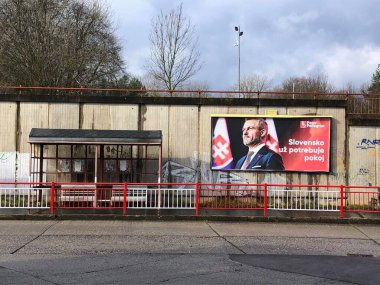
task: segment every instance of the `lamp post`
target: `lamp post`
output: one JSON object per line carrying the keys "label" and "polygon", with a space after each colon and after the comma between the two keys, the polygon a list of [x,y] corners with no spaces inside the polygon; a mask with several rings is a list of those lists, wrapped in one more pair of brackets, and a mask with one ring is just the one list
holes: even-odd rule
{"label": "lamp post", "polygon": [[239,97],[240,99],[240,92],[241,88],[240,83],[240,38],[243,34],[242,30],[241,32],[240,30],[240,26],[235,26],[235,31],[237,31],[238,35],[238,39],[237,43],[238,49],[238,83]]}

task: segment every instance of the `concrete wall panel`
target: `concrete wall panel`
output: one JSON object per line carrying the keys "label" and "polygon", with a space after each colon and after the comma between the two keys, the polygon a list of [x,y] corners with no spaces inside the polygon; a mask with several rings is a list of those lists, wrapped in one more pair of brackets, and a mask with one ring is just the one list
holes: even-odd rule
{"label": "concrete wall panel", "polygon": [[331,165],[330,169],[331,169],[330,175],[322,175],[318,183],[325,184],[333,184],[338,185],[347,183],[343,173],[346,173],[345,160],[346,136],[346,131],[345,110],[336,108],[318,108],[317,115],[332,116],[331,141],[331,159],[330,161]]}
{"label": "concrete wall panel", "polygon": [[[380,145],[377,145],[376,150],[375,156],[376,158],[376,169],[375,167],[376,174],[376,178],[375,185],[380,185]],[[380,127],[377,127],[376,130],[376,136],[377,140],[380,140]]]}
{"label": "concrete wall panel", "polygon": [[162,130],[162,154],[166,161],[168,156],[169,150],[169,107],[161,105],[148,105],[146,106],[141,106],[142,110],[141,111],[141,124],[142,130]]}
{"label": "concrete wall panel", "polygon": [[196,158],[199,151],[198,148],[199,126],[198,106],[170,106],[169,111],[169,159],[177,163],[190,167],[194,167],[194,159],[196,165],[197,163]]}
{"label": "concrete wall panel", "polygon": [[[12,152],[0,152],[0,182],[12,182],[16,181],[16,152],[14,151]],[[0,188],[4,187],[5,189],[6,185],[0,185]]]}
{"label": "concrete wall panel", "polygon": [[105,104],[84,104],[82,108],[82,122],[81,129],[101,129],[108,130],[112,129],[117,130],[138,130],[138,105],[127,105]]}
{"label": "concrete wall panel", "polygon": [[16,126],[17,118],[17,103],[9,102],[0,102],[0,132],[1,136],[0,143],[0,152],[14,152],[16,148],[16,144],[17,124]]}
{"label": "concrete wall panel", "polygon": [[110,105],[110,129],[117,130],[138,130],[138,122],[139,124],[138,116],[139,112],[138,107],[138,105],[119,105],[113,104],[115,105]]}
{"label": "concrete wall panel", "polygon": [[49,128],[56,129],[79,129],[79,104],[71,103],[67,104],[63,103],[49,103]]}
{"label": "concrete wall panel", "polygon": [[19,120],[20,124],[19,143],[19,153],[29,153],[29,146],[27,142],[29,137],[30,130],[33,128],[48,128],[49,126],[48,122],[49,114],[49,103],[20,103],[20,111]]}
{"label": "concrete wall panel", "polygon": [[379,177],[380,165],[380,145],[371,143],[380,139],[380,127],[355,127],[351,126],[349,129],[349,145],[348,149],[349,165],[348,181],[350,185],[379,185],[380,183]]}
{"label": "concrete wall panel", "polygon": [[311,116],[316,115],[317,111],[317,108],[315,107],[305,107],[289,108],[288,106],[287,111],[287,115],[306,115]]}
{"label": "concrete wall panel", "polygon": [[279,115],[286,115],[287,113],[287,108],[285,107],[259,107],[259,109],[258,113],[264,115],[270,115],[273,111]]}
{"label": "concrete wall panel", "polygon": [[[376,174],[376,178],[375,185],[380,185],[380,145],[377,145],[376,150],[375,156],[376,158],[376,166],[375,170]],[[380,140],[380,127],[377,127],[376,130],[376,136],[377,140]]]}
{"label": "concrete wall panel", "polygon": [[258,114],[258,108],[254,106],[242,107],[238,107],[234,106],[232,107],[228,107],[228,114],[235,114],[250,115],[254,115]]}

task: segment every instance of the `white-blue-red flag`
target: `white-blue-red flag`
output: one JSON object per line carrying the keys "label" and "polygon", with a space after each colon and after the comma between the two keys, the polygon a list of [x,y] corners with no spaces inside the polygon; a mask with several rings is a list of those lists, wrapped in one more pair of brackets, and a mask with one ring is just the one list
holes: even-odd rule
{"label": "white-blue-red flag", "polygon": [[273,120],[272,118],[266,119],[266,120],[268,127],[268,134],[266,144],[269,148],[278,153],[279,153],[279,143],[275,125]]}
{"label": "white-blue-red flag", "polygon": [[212,169],[231,169],[232,167],[233,157],[231,152],[230,141],[226,122],[225,118],[218,118],[217,122],[214,129],[212,143]]}

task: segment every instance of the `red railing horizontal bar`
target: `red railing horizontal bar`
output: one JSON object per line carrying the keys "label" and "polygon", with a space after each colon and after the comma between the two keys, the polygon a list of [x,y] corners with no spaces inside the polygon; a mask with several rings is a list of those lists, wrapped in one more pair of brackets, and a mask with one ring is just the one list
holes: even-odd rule
{"label": "red railing horizontal bar", "polygon": [[47,90],[58,91],[56,90],[65,91],[78,91],[82,92],[87,91],[99,92],[97,91],[118,92],[124,92],[147,93],[183,93],[216,94],[255,94],[259,96],[264,94],[285,95],[304,95],[327,96],[345,96],[346,98],[350,96],[362,96],[367,97],[368,95],[378,97],[380,98],[380,94],[370,93],[343,93],[339,92],[335,93],[304,92],[275,91],[245,91],[223,90],[174,90],[152,89],[144,89],[102,88],[78,87],[54,87],[32,86],[0,86],[0,90],[2,89],[4,90],[11,89],[19,91],[24,90]]}
{"label": "red railing horizontal bar", "polygon": [[[122,185],[126,183],[129,185],[156,185],[160,186],[164,185],[173,186],[195,186],[197,183],[194,182],[178,182],[180,183],[169,182],[112,182],[54,182],[56,186],[57,185],[68,185],[72,184],[77,185]],[[290,188],[299,187],[309,187],[332,188],[338,188],[342,186],[345,188],[350,189],[360,188],[363,189],[380,189],[380,185],[374,185],[370,186],[364,185],[338,185],[334,184],[330,185],[316,184],[283,184],[267,183],[266,186],[277,187],[292,187]],[[255,186],[263,186],[266,184],[248,183],[198,183],[199,184],[200,187],[205,186],[221,186],[225,187],[232,186],[244,186],[248,187]],[[45,185],[50,186],[53,182],[8,182],[10,181],[2,182],[0,180],[0,185],[9,185],[11,184],[16,185],[20,184],[25,185]]]}
{"label": "red railing horizontal bar", "polygon": [[[34,199],[34,205],[45,207],[49,204],[47,200],[50,196],[50,212],[53,216],[55,208],[68,209],[123,209],[123,214],[126,214],[127,203],[145,202],[145,207],[133,206],[135,208],[161,208],[174,209],[182,207],[195,210],[197,216],[200,209],[207,210],[263,210],[266,217],[268,209],[305,210],[323,211],[324,209],[328,210],[339,211],[342,219],[345,212],[355,212],[380,213],[380,186],[336,185],[288,184],[248,184],[244,183],[234,184],[212,183],[163,183],[143,182],[137,183],[103,182],[94,183],[84,182],[0,182],[0,198],[9,200],[5,206],[9,208],[11,204],[10,199],[14,198],[25,208],[26,199]],[[310,197],[309,189],[297,189],[298,188],[318,188],[312,191],[319,195]],[[190,204],[179,204],[182,198],[189,199]],[[322,190],[325,188],[336,188],[331,191]],[[286,206],[280,206],[279,200],[286,204]],[[267,189],[272,186],[281,188],[279,189]],[[191,188],[180,188],[184,186],[191,186]],[[318,207],[312,209],[316,202]],[[13,188],[16,192],[8,192]],[[10,188],[6,185],[15,185]],[[115,188],[111,186],[124,186]],[[134,187],[140,185],[145,187]],[[180,196],[180,200],[175,200]],[[20,185],[24,187],[15,187]],[[303,195],[304,192],[309,194]]]}

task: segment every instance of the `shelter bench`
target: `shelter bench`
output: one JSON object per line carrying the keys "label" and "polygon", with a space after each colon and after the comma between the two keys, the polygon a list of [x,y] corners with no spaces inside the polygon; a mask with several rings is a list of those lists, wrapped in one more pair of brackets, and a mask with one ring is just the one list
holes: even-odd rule
{"label": "shelter bench", "polygon": [[60,191],[60,195],[59,196],[60,202],[81,203],[92,203],[96,204],[96,186],[94,185],[62,185],[59,191]]}
{"label": "shelter bench", "polygon": [[[139,185],[137,186],[127,186],[127,198],[126,196],[127,203],[130,202],[135,202],[139,203],[146,204],[146,203],[148,199],[148,191],[147,186],[143,185],[143,186]],[[112,205],[116,203],[123,203],[124,201],[124,186],[122,185],[112,186],[112,192],[110,201]]]}

